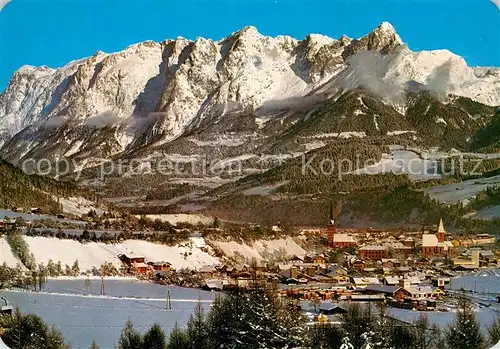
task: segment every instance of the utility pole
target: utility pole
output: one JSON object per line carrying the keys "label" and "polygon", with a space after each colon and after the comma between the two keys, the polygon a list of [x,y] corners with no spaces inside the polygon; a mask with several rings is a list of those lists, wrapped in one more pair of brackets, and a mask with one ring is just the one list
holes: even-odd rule
{"label": "utility pole", "polygon": [[171,300],[171,296],[169,287],[167,285],[166,292],[166,309],[168,310],[172,310]]}
{"label": "utility pole", "polygon": [[104,277],[105,276],[101,275],[101,292],[100,290],[101,295],[104,295],[105,294],[104,289]]}

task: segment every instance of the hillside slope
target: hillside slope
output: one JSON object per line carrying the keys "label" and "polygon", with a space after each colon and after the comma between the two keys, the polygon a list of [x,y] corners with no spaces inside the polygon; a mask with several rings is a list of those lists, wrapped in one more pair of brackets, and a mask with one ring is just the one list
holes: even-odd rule
{"label": "hillside slope", "polygon": [[24,174],[21,170],[5,161],[0,159],[0,209],[10,209],[14,207],[18,207],[27,210],[31,208],[39,208],[43,213],[50,214],[67,213],[78,216],[88,213],[89,210],[95,209],[99,206],[95,202],[97,197],[86,190],[78,187],[76,183],[58,181],[45,176],[33,175]]}

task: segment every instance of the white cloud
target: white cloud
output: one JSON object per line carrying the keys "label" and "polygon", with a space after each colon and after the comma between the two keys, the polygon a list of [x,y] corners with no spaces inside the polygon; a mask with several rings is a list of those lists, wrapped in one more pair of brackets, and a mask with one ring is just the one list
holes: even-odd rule
{"label": "white cloud", "polygon": [[0,0],[0,11],[10,2],[12,1],[10,0]]}
{"label": "white cloud", "polygon": [[118,124],[122,121],[120,117],[109,111],[108,111],[92,117],[86,120],[85,124],[86,126],[95,128],[99,129],[103,128],[107,126],[113,126]]}

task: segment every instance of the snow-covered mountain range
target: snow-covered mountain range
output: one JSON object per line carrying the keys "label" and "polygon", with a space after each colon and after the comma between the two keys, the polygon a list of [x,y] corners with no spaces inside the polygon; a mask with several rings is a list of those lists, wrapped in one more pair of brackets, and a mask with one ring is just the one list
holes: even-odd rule
{"label": "snow-covered mountain range", "polygon": [[[307,120],[325,101],[334,101],[347,92],[361,89],[388,108],[391,120],[401,118],[400,122],[388,122],[382,131],[375,112],[370,114],[361,93],[359,106],[349,111],[351,118],[361,115],[373,115],[375,131],[395,134],[416,126],[404,118],[415,102],[408,94],[430,93],[444,106],[462,96],[487,106],[500,106],[500,68],[469,68],[464,59],[446,50],[411,52],[389,23],[383,23],[373,31],[359,40],[343,36],[338,40],[314,33],[301,40],[285,36],[269,37],[262,35],[253,27],[246,27],[219,41],[201,38],[191,41],[180,37],[160,43],[149,41],[133,45],[120,52],[109,54],[97,52],[92,57],[72,62],[59,69],[25,66],[16,71],[0,100],[0,155],[13,163],[29,158],[47,158],[55,160],[65,157],[93,159],[92,164],[111,157],[186,154],[216,151],[228,156],[240,156],[255,148],[267,152],[262,146],[294,125],[298,119]],[[333,129],[328,132],[358,132],[371,133],[364,129]],[[478,116],[465,109],[464,114],[477,122]]]}

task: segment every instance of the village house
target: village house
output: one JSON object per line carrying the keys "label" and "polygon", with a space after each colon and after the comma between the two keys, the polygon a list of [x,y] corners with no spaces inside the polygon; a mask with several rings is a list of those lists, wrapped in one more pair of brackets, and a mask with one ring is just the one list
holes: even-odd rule
{"label": "village house", "polygon": [[400,262],[396,259],[387,259],[383,258],[382,260],[381,258],[382,267],[385,268],[394,269],[392,268],[398,267],[400,266]]}
{"label": "village house", "polygon": [[382,283],[385,285],[395,286],[399,286],[400,284],[400,280],[404,279],[408,280],[409,284],[412,285],[418,285],[422,283],[419,277],[418,277],[414,275],[405,275],[404,277],[394,276],[387,276],[383,278]]}
{"label": "village house", "polygon": [[131,272],[143,274],[148,272],[148,271],[152,269],[152,267],[147,264],[143,262],[132,262],[131,265],[131,267],[129,271]]}
{"label": "village house", "polygon": [[138,256],[134,254],[124,255],[126,254],[122,254],[118,255],[118,257],[122,262],[127,264],[129,265],[133,263],[145,263],[145,257],[143,256]]}
{"label": "village house", "polygon": [[380,284],[378,278],[374,277],[352,277],[351,280],[352,284],[358,288],[363,288],[371,284]]}
{"label": "village house", "polygon": [[346,276],[348,273],[347,269],[341,266],[335,265],[328,267],[327,272],[327,273],[332,275],[333,276]]}
{"label": "village house", "polygon": [[[204,290],[213,291],[222,291],[224,288],[225,284],[224,280],[207,280],[203,288]],[[226,283],[227,285],[227,280]]]}
{"label": "village house", "polygon": [[361,272],[365,270],[365,262],[361,259],[355,259],[351,264],[353,269],[354,269]]}
{"label": "village house", "polygon": [[330,315],[341,314],[348,313],[346,309],[338,305],[334,304],[330,302],[325,302],[321,303],[318,309],[319,313],[325,315]]}
{"label": "village house", "polygon": [[489,234],[477,234],[479,235],[472,236],[468,236],[459,240],[458,243],[462,246],[468,247],[473,246],[489,245],[497,243],[496,242],[496,238],[493,236]]}
{"label": "village house", "polygon": [[446,293],[440,288],[429,285],[412,285],[410,279],[405,277],[399,280],[399,287],[403,288],[411,294],[411,298],[416,300],[421,299],[432,299],[430,298],[438,299]]}
{"label": "village house", "polygon": [[352,294],[349,298],[351,301],[356,302],[385,302],[385,296],[381,294]]}
{"label": "village house", "polygon": [[171,264],[167,262],[163,261],[159,261],[161,262],[148,262],[147,264],[149,265],[156,271],[166,272],[171,271]]}
{"label": "village house", "polygon": [[198,274],[200,274],[203,278],[207,279],[210,278],[214,278],[218,273],[217,269],[213,266],[209,266],[205,265],[198,269]]}
{"label": "village house", "polygon": [[384,259],[388,257],[388,252],[386,247],[385,246],[373,245],[362,246],[358,251],[359,255],[362,259],[375,260],[379,260]]}
{"label": "village house", "polygon": [[298,268],[294,266],[280,272],[281,275],[287,279],[297,279],[298,277]]}
{"label": "village house", "polygon": [[346,283],[350,282],[350,278],[348,275],[348,271],[344,268],[340,266],[335,265],[328,268],[326,272],[325,276],[331,279],[331,282],[336,283]]}
{"label": "village house", "polygon": [[298,256],[294,255],[296,256],[294,256],[289,259],[289,263],[293,265],[302,264],[304,263],[304,258],[302,258]]}
{"label": "village house", "polygon": [[387,250],[391,250],[395,253],[393,254],[398,254],[402,255],[406,257],[413,254],[414,253],[414,249],[415,248],[406,246],[401,242],[395,242],[393,243],[386,243],[383,245],[389,249]]}
{"label": "village house", "polygon": [[435,287],[429,285],[421,286],[412,286],[407,289],[407,291],[411,294],[411,298],[416,299],[432,299],[430,298],[438,299],[445,295],[445,293],[441,288]]}
{"label": "village house", "polygon": [[232,276],[231,280],[233,284],[234,285],[240,288],[245,288],[249,286],[253,280],[252,275],[250,272],[240,272],[233,275]]}
{"label": "village house", "polygon": [[312,254],[314,255],[309,254],[304,257],[304,263],[310,263],[315,264],[322,265],[326,264],[326,259],[323,255],[319,254]]}
{"label": "village house", "polygon": [[118,257],[122,263],[128,267],[128,272],[134,273],[138,273],[142,274],[147,272],[153,268],[149,265],[145,263],[145,257],[132,254],[129,255],[121,254]]}
{"label": "village house", "polygon": [[496,239],[495,236],[488,234],[477,234],[473,240],[473,242],[477,245],[487,245],[494,244],[496,243]]}
{"label": "village house", "polygon": [[471,249],[470,252],[470,258],[458,257],[454,259],[453,260],[453,264],[455,269],[462,269],[466,270],[471,269],[475,269],[479,268],[480,264],[480,249]]}
{"label": "village house", "polygon": [[408,297],[411,297],[411,293],[403,288],[398,286],[391,286],[375,284],[370,284],[360,291],[365,294],[383,294],[387,298],[391,298],[394,300],[401,301]]}
{"label": "village house", "polygon": [[406,237],[402,242],[403,245],[409,248],[413,249],[415,246],[415,240],[411,237]]}

